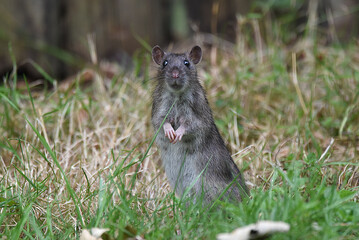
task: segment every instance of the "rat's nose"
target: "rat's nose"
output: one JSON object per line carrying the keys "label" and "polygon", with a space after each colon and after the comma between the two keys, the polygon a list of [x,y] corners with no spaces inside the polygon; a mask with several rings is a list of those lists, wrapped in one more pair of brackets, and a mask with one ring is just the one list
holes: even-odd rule
{"label": "rat's nose", "polygon": [[176,69],[175,68],[172,72],[172,78],[179,78],[179,71]]}

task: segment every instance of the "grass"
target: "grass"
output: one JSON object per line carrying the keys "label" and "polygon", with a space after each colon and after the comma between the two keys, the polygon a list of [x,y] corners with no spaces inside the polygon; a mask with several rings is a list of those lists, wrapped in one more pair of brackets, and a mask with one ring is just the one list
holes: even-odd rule
{"label": "grass", "polygon": [[[258,52],[257,48],[243,43],[234,45],[231,53],[218,47],[216,62],[209,63],[211,51],[207,50],[199,70],[199,74],[205,88],[220,131],[226,140],[236,163],[240,166],[251,189],[251,198],[237,204],[218,202],[213,208],[208,209],[176,197],[170,189],[160,164],[157,148],[152,145],[155,133],[150,124],[150,98],[152,79],[137,77],[138,72],[124,74],[120,71],[111,76],[89,69],[64,83],[58,83],[35,63],[36,68],[44,74],[44,81],[55,83],[54,89],[38,91],[33,83],[22,85],[16,72],[6,77],[0,89],[0,165],[0,232],[4,239],[77,239],[83,229],[92,227],[109,228],[108,237],[112,239],[125,239],[138,235],[148,239],[214,239],[217,233],[233,231],[237,227],[263,220],[274,220],[289,222],[292,228],[288,233],[275,235],[272,239],[357,239],[359,226],[358,186],[359,182],[359,46],[352,43],[345,47],[317,45],[308,48],[304,41],[294,49],[281,43],[275,42]],[[88,74],[93,81],[86,81]]]}

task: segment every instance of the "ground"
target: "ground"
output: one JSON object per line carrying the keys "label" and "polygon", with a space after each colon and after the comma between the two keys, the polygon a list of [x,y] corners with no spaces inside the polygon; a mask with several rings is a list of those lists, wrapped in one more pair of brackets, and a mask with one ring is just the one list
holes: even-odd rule
{"label": "ground", "polygon": [[238,204],[218,202],[209,208],[187,203],[173,194],[161,166],[157,148],[153,142],[156,130],[150,125],[151,91],[155,81],[155,65],[149,63],[150,50],[146,51],[141,71],[131,71],[102,64],[96,68],[90,68],[64,81],[57,81],[44,72],[44,82],[53,83],[52,87],[36,88],[37,81],[27,84],[23,78],[14,73],[6,77],[0,89],[0,136],[0,175],[0,232],[8,239],[26,238],[55,239],[78,238],[82,229],[95,227],[110,228],[108,235],[116,239],[125,239],[135,235],[150,239],[213,239],[218,233],[231,231],[238,227],[262,220],[286,221],[292,226],[290,232],[276,235],[273,239],[357,239],[359,219],[358,188],[359,176],[359,49],[357,42],[344,47],[314,43],[305,39],[292,46],[276,42],[261,48],[240,43],[222,49],[220,44],[204,49],[204,59],[197,69],[200,79],[205,89],[218,127],[236,163],[242,171],[251,191],[251,197]]}

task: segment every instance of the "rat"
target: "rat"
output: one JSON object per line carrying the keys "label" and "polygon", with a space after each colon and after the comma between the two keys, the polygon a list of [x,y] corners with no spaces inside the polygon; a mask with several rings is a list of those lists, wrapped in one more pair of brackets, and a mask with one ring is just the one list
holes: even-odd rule
{"label": "rat", "polygon": [[234,201],[240,201],[249,194],[248,190],[240,171],[234,162],[217,128],[204,90],[198,79],[196,65],[202,60],[202,49],[198,46],[194,46],[189,53],[166,53],[158,45],[152,48],[152,57],[154,62],[159,65],[155,86],[152,96],[152,110],[151,119],[154,129],[159,130],[155,141],[159,149],[163,167],[170,185],[177,195],[182,196],[187,193],[194,197],[195,202],[201,200],[205,203],[211,203],[218,198]]}

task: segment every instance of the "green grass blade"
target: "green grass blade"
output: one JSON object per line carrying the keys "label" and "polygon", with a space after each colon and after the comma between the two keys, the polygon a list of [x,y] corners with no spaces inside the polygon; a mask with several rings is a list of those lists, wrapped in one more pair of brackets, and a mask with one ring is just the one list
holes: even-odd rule
{"label": "green grass blade", "polygon": [[26,206],[22,213],[20,221],[19,221],[14,229],[12,229],[11,239],[19,239],[20,236],[22,231],[23,231],[23,228],[29,217],[30,212],[32,208],[32,204],[34,203],[31,203],[27,206]]}
{"label": "green grass blade", "polygon": [[85,225],[84,224],[80,210],[79,206],[79,202],[77,196],[70,183],[60,164],[57,159],[56,155],[53,151],[49,145],[46,140],[32,124],[26,117],[27,124],[28,123],[39,139],[43,145],[49,153],[54,162],[59,169],[63,178],[65,181],[67,190],[68,190],[73,201],[75,206],[75,210],[77,214],[77,216],[80,222],[81,226]]}
{"label": "green grass blade", "polygon": [[49,81],[51,84],[55,84],[56,80],[51,77],[43,68],[34,61],[30,59],[31,60],[28,60],[30,64],[34,66],[37,71],[45,78],[45,80]]}
{"label": "green grass blade", "polygon": [[20,109],[17,105],[17,104],[10,100],[7,96],[2,93],[0,93],[0,96],[7,102],[8,102],[10,106],[18,112],[20,111]]}
{"label": "green grass blade", "polygon": [[53,207],[48,205],[46,209],[46,225],[48,229],[48,238],[50,239],[54,239],[53,229],[52,224],[52,214],[51,212],[52,208]]}
{"label": "green grass blade", "polygon": [[107,204],[106,197],[106,191],[104,183],[104,181],[101,177],[100,179],[100,183],[99,187],[98,200],[97,217],[95,224],[95,227],[99,227],[100,221],[102,220],[104,211]]}
{"label": "green grass blade", "polygon": [[29,182],[30,185],[35,189],[37,189],[37,187],[25,174],[14,165],[12,166],[25,178],[27,182]]}
{"label": "green grass blade", "polygon": [[24,79],[27,89],[29,95],[32,108],[34,115],[35,116],[37,116],[37,113],[35,107],[33,98],[31,92],[28,82],[26,78],[26,76],[24,76]]}
{"label": "green grass blade", "polygon": [[42,232],[41,227],[41,225],[40,227],[37,221],[37,220],[32,214],[29,218],[30,222],[29,220],[31,228],[34,232],[36,237],[36,239],[45,239],[45,237]]}

